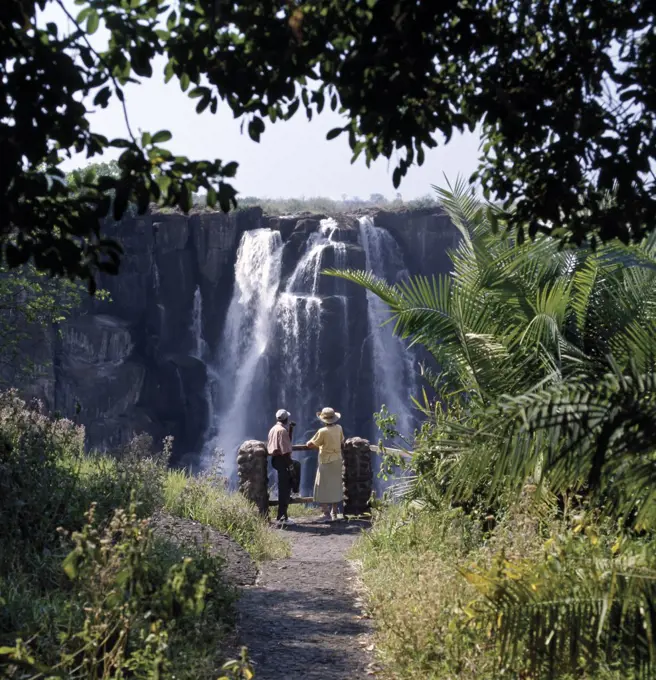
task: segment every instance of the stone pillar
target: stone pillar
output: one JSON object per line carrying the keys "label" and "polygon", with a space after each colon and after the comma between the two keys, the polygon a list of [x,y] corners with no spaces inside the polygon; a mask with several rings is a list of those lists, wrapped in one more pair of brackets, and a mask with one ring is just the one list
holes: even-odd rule
{"label": "stone pillar", "polygon": [[344,504],[344,514],[352,516],[360,515],[369,511],[369,503],[373,486],[373,474],[372,457],[369,441],[358,437],[346,439],[343,449],[343,482]]}
{"label": "stone pillar", "polygon": [[239,483],[239,491],[258,508],[261,515],[268,516],[269,509],[268,480],[268,461],[266,443],[254,440],[247,440],[238,449],[237,460]]}

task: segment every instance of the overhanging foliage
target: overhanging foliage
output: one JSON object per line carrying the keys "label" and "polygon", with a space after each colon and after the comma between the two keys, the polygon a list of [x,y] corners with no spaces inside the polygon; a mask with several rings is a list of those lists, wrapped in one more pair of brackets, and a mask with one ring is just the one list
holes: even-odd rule
{"label": "overhanging foliage", "polygon": [[[344,125],[329,132],[328,139],[346,134],[355,159],[398,158],[392,181],[396,187],[413,163],[421,164],[441,132],[448,142],[455,132],[481,126],[484,139],[479,177],[485,192],[498,197],[519,240],[543,230],[580,244],[587,236],[639,241],[655,225],[656,203],[651,165],[656,155],[654,11],[646,0],[619,3],[614,0],[513,0],[442,3],[407,0],[315,0],[311,2],[198,0],[76,0],[80,13],[74,14],[66,0],[9,0],[0,6],[0,225],[6,262],[12,267],[33,258],[38,269],[92,281],[97,271],[116,272],[121,249],[102,238],[97,223],[109,210],[108,190],[115,190],[114,217],[119,218],[130,201],[144,211],[151,200],[189,210],[193,192],[206,188],[210,205],[218,203],[225,211],[235,204],[236,191],[230,183],[238,164],[219,160],[195,161],[171,153],[165,145],[172,135],[165,130],[134,135],[126,115],[126,137],[109,140],[92,129],[89,115],[94,107],[107,107],[113,98],[123,102],[125,84],[152,77],[154,58],[164,56],[164,74],[197,102],[197,111],[217,111],[220,100],[227,104],[257,142],[265,129],[265,121],[287,120],[303,108],[309,119],[327,106],[344,113]],[[111,148],[120,150],[120,178],[103,177],[74,192],[61,181],[60,160],[75,151],[94,157]],[[57,4],[77,28],[62,35],[55,24],[37,25],[38,10]],[[97,51],[88,39],[102,27],[109,31],[108,48]],[[616,201],[604,204],[602,197],[616,186]]]}

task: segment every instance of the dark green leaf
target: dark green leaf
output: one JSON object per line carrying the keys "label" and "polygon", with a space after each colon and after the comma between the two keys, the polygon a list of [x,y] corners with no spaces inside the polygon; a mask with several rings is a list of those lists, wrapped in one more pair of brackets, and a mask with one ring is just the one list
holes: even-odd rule
{"label": "dark green leaf", "polygon": [[248,131],[249,135],[254,141],[259,142],[261,134],[264,131],[265,127],[263,120],[256,116],[249,122]]}
{"label": "dark green leaf", "polygon": [[98,13],[93,9],[88,16],[86,28],[88,34],[93,35],[97,30],[99,26],[99,17]]}
{"label": "dark green leaf", "polygon": [[96,94],[93,101],[94,105],[98,105],[104,108],[108,105],[109,100],[111,96],[111,90],[109,86],[105,86]]}
{"label": "dark green leaf", "polygon": [[223,173],[222,173],[224,177],[231,178],[235,176],[238,168],[238,163],[233,161],[226,164],[223,168]]}
{"label": "dark green leaf", "polygon": [[340,135],[344,130],[343,128],[332,128],[327,134],[325,139],[330,140],[334,139]]}
{"label": "dark green leaf", "polygon": [[152,144],[158,144],[166,142],[172,140],[172,134],[167,130],[160,130],[152,136]]}

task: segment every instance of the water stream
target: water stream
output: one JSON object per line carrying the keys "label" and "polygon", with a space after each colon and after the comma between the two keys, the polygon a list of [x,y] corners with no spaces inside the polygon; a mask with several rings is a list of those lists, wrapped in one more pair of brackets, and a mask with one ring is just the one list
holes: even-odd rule
{"label": "water stream", "polygon": [[[416,389],[416,381],[413,352],[409,351],[404,342],[393,333],[393,325],[389,320],[391,315],[387,305],[374,294],[367,290],[367,309],[372,349],[374,387],[374,400],[377,405],[386,405],[389,411],[397,415],[397,429],[403,434],[408,435],[412,434],[415,419],[411,407],[411,397]],[[398,244],[389,232],[374,225],[370,216],[360,217],[360,239],[365,253],[367,270],[390,283],[395,283],[408,276]],[[370,436],[375,443],[379,437],[376,429]]]}
{"label": "water stream", "polygon": [[225,472],[230,478],[234,474],[236,462],[235,452],[243,441],[259,433],[256,425],[260,420],[264,409],[262,375],[266,373],[262,366],[275,322],[274,307],[280,279],[282,244],[280,233],[269,229],[260,229],[243,233],[237,254],[234,289],[228,310],[222,339],[210,373],[219,384],[212,391],[213,401],[205,453],[210,455],[219,447],[225,454]]}
{"label": "water stream", "polygon": [[192,313],[191,327],[190,328],[194,342],[192,350],[192,354],[195,358],[203,360],[206,356],[207,352],[207,344],[203,338],[202,323],[202,299],[200,287],[197,285],[194,295]]}

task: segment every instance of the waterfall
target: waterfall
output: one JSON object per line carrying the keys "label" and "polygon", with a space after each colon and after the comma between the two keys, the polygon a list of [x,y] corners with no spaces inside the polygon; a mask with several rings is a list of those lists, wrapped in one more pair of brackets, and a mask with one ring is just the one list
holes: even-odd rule
{"label": "waterfall", "polygon": [[[367,310],[372,351],[375,404],[377,408],[385,404],[390,412],[397,415],[397,429],[406,436],[413,434],[414,420],[410,402],[416,386],[413,356],[401,339],[394,335],[391,323],[384,324],[390,317],[389,308],[374,294],[367,290]],[[403,262],[403,258],[398,245],[389,232],[379,227],[374,226],[373,221],[369,216],[359,218],[361,243],[365,252],[366,268],[375,275],[391,283],[397,282],[408,275]],[[372,442],[378,441],[378,430],[374,427]]]}
{"label": "waterfall", "polygon": [[[348,318],[348,298],[344,295],[335,296],[341,308],[339,335],[334,335],[329,320],[326,298],[320,294],[321,271],[324,265],[324,257],[331,249],[334,254],[334,266],[344,268],[347,262],[347,245],[336,240],[339,233],[337,222],[329,217],[321,221],[318,232],[311,234],[307,242],[305,250],[279,297],[279,331],[281,340],[279,354],[283,367],[283,378],[280,385],[280,405],[289,409],[298,425],[295,441],[304,442],[315,432],[319,424],[316,418],[316,411],[324,406],[331,406],[337,409],[346,408],[348,399],[348,369],[342,365],[342,372],[335,372],[334,379],[342,385],[342,403],[324,403],[328,389],[324,379],[328,359],[321,354],[327,338],[331,341],[331,351],[336,356],[347,357],[349,353]],[[315,454],[296,454],[303,467],[302,478],[302,494],[311,495],[317,458]]]}
{"label": "waterfall", "polygon": [[196,358],[202,359],[206,356],[207,348],[207,344],[203,338],[202,327],[202,297],[200,287],[197,285],[194,295],[192,311],[192,318],[190,328],[194,343],[191,354]]}
{"label": "waterfall", "polygon": [[281,234],[268,228],[244,232],[239,245],[235,267],[235,283],[217,356],[211,367],[210,376],[219,381],[213,395],[210,425],[205,453],[211,455],[217,448],[223,451],[227,465],[226,476],[233,476],[236,461],[235,451],[243,441],[260,433],[253,431],[253,423],[259,420],[267,404],[263,403],[263,380],[268,372],[264,363],[275,320],[274,308],[280,280],[282,248]]}
{"label": "waterfall", "polygon": [[[298,240],[291,239],[283,246],[280,232],[265,228],[243,233],[236,256],[233,290],[215,357],[210,355],[202,340],[201,321],[203,310],[200,290],[195,290],[191,329],[195,341],[194,352],[207,362],[210,415],[203,453],[206,466],[216,449],[224,453],[227,477],[234,477],[237,447],[247,439],[265,439],[277,408],[288,408],[296,425],[294,443],[305,442],[319,425],[314,412],[327,405],[343,412],[347,436],[361,435],[377,442],[377,431],[350,431],[357,422],[361,430],[371,411],[385,404],[398,418],[399,431],[411,435],[414,423],[410,400],[415,388],[413,356],[384,322],[390,317],[386,306],[378,298],[339,279],[326,279],[321,274],[323,267],[347,268],[363,254],[368,270],[392,283],[407,274],[400,249],[392,236],[366,218],[361,218],[358,232],[331,219],[322,219],[317,230],[303,238],[303,250],[298,255]],[[303,466],[303,494],[311,493],[317,454],[296,454]],[[371,359],[373,379],[363,382],[357,368],[362,364],[361,355]],[[288,270],[286,262],[296,263]]]}
{"label": "waterfall", "polygon": [[153,256],[153,280],[156,304],[158,311],[160,326],[160,332],[164,329],[166,322],[166,310],[161,301],[160,292],[160,274],[156,259]]}
{"label": "waterfall", "polygon": [[320,335],[322,328],[322,299],[318,294],[324,251],[336,245],[329,240],[336,227],[336,222],[330,218],[321,221],[319,232],[310,235],[304,252],[279,299],[279,321],[282,341],[280,350],[286,376],[281,385],[281,399],[299,425],[299,436],[303,439],[311,432],[315,421],[316,399],[322,391],[320,380]]}

